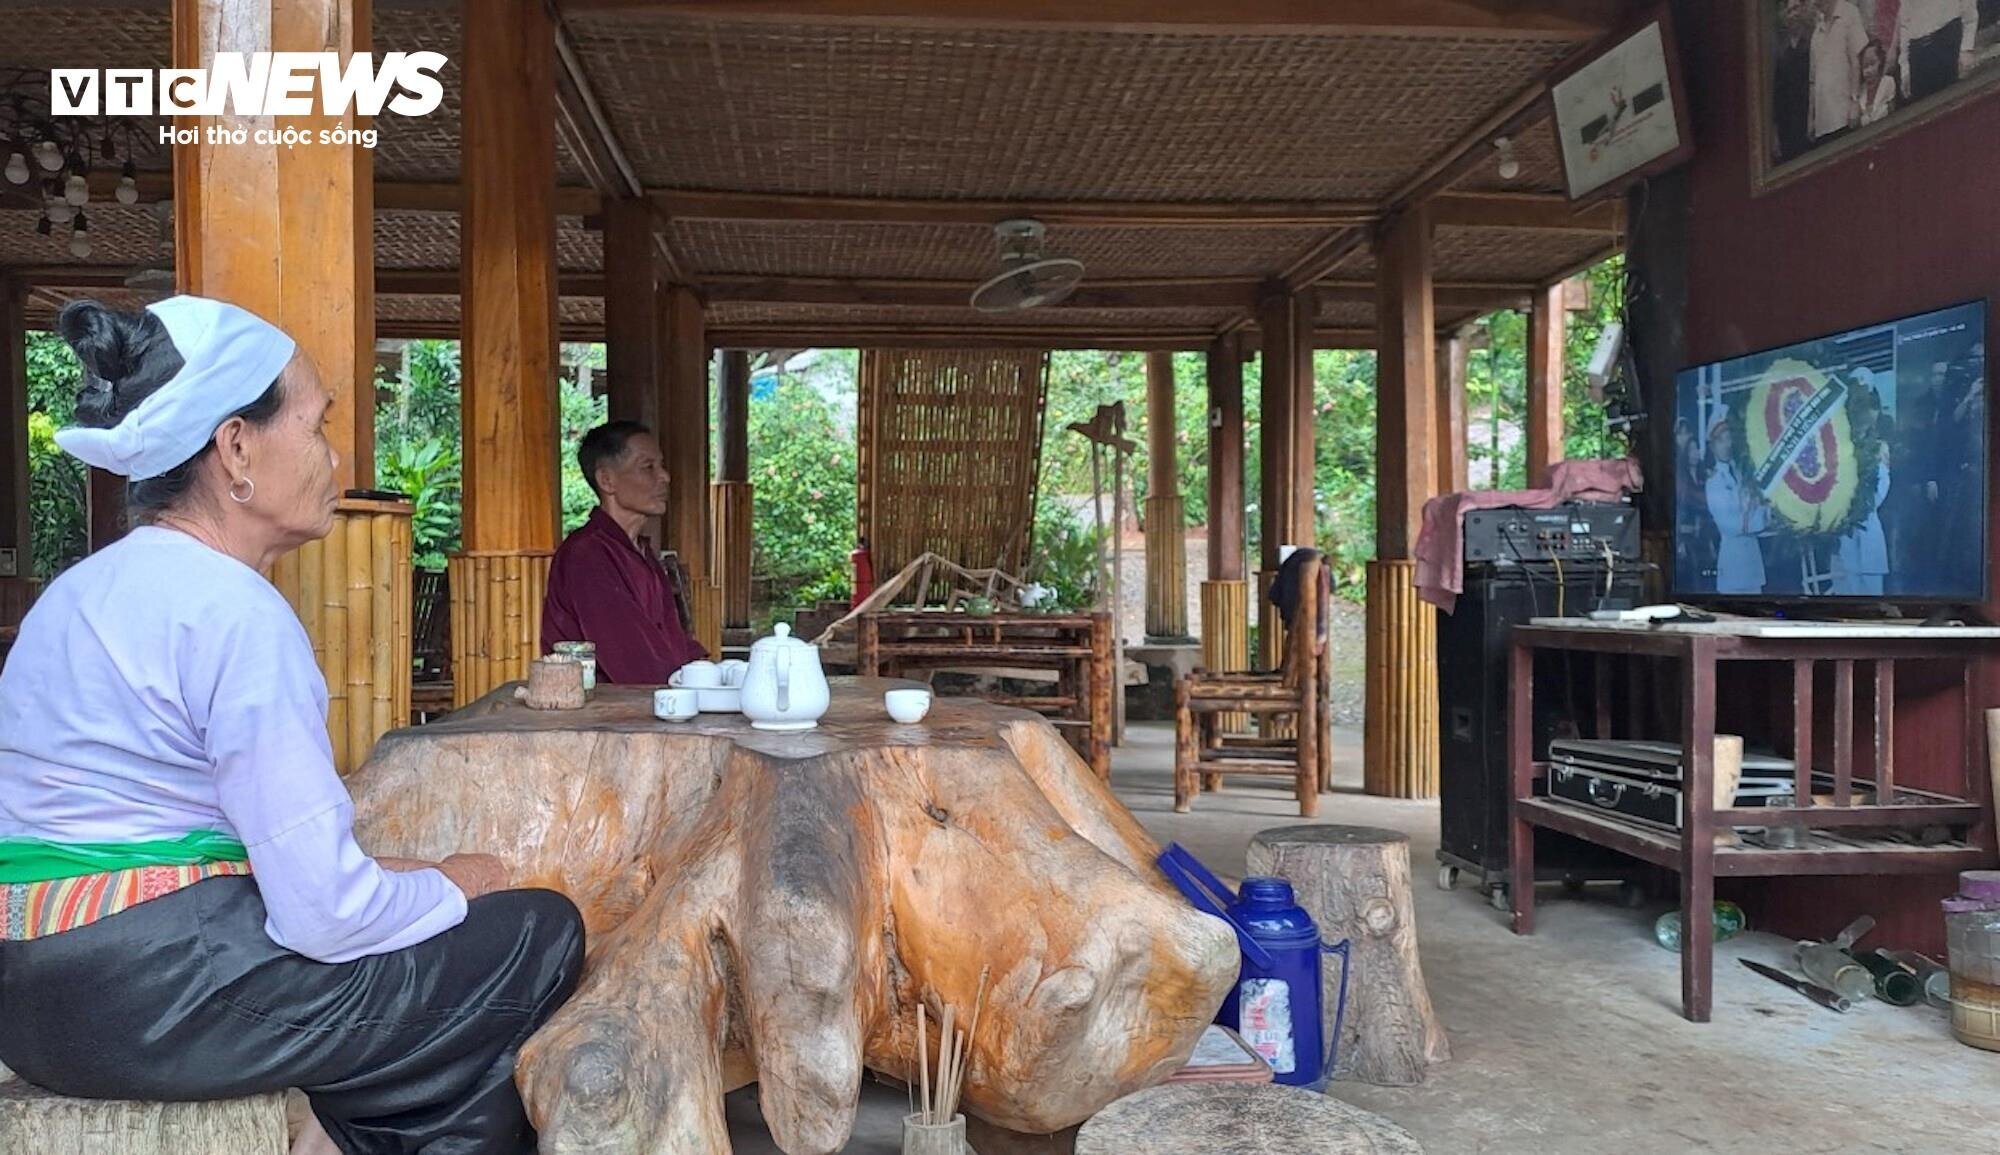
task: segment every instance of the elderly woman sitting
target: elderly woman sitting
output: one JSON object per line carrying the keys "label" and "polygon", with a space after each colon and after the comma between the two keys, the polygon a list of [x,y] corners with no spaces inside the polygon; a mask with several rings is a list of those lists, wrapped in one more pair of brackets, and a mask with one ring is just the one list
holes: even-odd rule
{"label": "elderly woman sitting", "polygon": [[58,433],[58,443],[90,464],[127,476],[136,529],[55,580],[23,622],[0,686],[0,1064],[53,1091],[78,1097],[193,1100],[302,1088],[331,1140],[346,1153],[533,1152],[536,1141],[513,1083],[516,1049],[574,990],[584,953],[581,918],[566,898],[548,891],[505,890],[506,867],[488,856],[456,855],[438,864],[372,860],[351,836],[352,804],[330,760],[326,688],[299,618],[260,573],[287,551],[330,532],[335,508],[334,454],[321,428],[330,399],[312,364],[282,332],[243,310],[207,299],[179,296],[132,315],[84,301],[65,308],[58,325],[86,369],[76,428]]}

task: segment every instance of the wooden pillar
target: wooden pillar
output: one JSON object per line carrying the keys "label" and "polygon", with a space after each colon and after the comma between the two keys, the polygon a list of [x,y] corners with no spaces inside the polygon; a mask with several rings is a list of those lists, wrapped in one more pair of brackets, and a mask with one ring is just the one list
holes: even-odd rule
{"label": "wooden pillar", "polygon": [[663,524],[666,548],[675,551],[686,575],[696,636],[712,655],[719,655],[723,600],[711,566],[708,358],[702,304],[693,288],[676,284],[663,292],[661,318],[663,362],[659,411],[661,416],[663,452],[671,478],[668,508]]}
{"label": "wooden pillar", "polygon": [[1531,309],[1527,360],[1526,473],[1529,487],[1541,486],[1548,467],[1564,458],[1563,380],[1565,365],[1567,285],[1560,282],[1536,292]]}
{"label": "wooden pillar", "polygon": [[1290,540],[1287,544],[1317,547],[1316,456],[1317,417],[1314,328],[1318,305],[1316,292],[1307,287],[1292,296],[1293,334],[1291,389],[1292,416],[1289,430],[1293,441],[1290,459],[1292,511],[1289,518]]}
{"label": "wooden pillar", "polygon": [[[0,275],[0,495],[4,495],[4,508],[0,510],[0,551],[11,557],[11,566],[0,565],[0,585],[25,584],[33,572],[32,527],[29,500],[28,420],[29,410],[26,370],[25,285]],[[0,613],[0,625],[18,624]],[[0,598],[0,610],[13,600]]]}
{"label": "wooden pillar", "polygon": [[559,532],[557,321],[555,242],[555,28],[542,0],[465,0],[464,11],[461,246],[462,310],[463,552],[451,558],[455,703],[464,705],[508,681],[524,678],[528,662],[540,651],[539,624],[549,565]]}
{"label": "wooden pillar", "polygon": [[746,628],[751,621],[751,534],[755,502],[748,472],[748,411],[750,368],[747,350],[724,350],[719,354],[718,455],[718,478],[712,488],[712,576],[721,588],[723,627]]}
{"label": "wooden pillar", "polygon": [[[280,326],[295,338],[333,398],[326,431],[337,455],[335,481],[344,494],[374,483],[374,414],[373,153],[359,144],[259,145],[256,130],[296,128],[314,136],[354,118],[316,114],[296,117],[181,117],[179,127],[200,129],[196,142],[174,146],[175,277],[180,291],[229,300]],[[411,506],[342,498],[331,534],[279,560],[269,576],[301,617],[329,687],[328,722],[336,767],[345,774],[366,759],[377,738],[409,717]],[[372,0],[175,0],[173,62],[178,68],[209,68],[221,53],[334,52],[347,56],[369,53]],[[211,126],[252,131],[251,144],[210,144],[205,137]]]}
{"label": "wooden pillar", "polygon": [[[1208,501],[1207,578],[1200,588],[1202,667],[1218,673],[1249,670],[1248,625],[1249,594],[1245,574],[1243,462],[1245,452],[1242,354],[1235,340],[1227,338],[1213,343],[1207,351],[1208,427]],[[1231,715],[1221,720],[1228,731],[1242,730],[1245,718]]]}
{"label": "wooden pillar", "polygon": [[1146,548],[1146,634],[1149,642],[1175,644],[1189,642],[1186,606],[1186,552],[1185,503],[1179,489],[1175,417],[1173,353],[1156,350],[1147,354],[1146,369],[1147,396],[1148,490],[1144,511]]}
{"label": "wooden pillar", "polygon": [[1259,615],[1259,667],[1274,670],[1282,660],[1282,624],[1266,596],[1279,566],[1279,547],[1290,542],[1291,529],[1292,382],[1296,367],[1295,319],[1290,293],[1280,284],[1267,285],[1257,309],[1261,343],[1260,378],[1260,489],[1259,499],[1260,561],[1256,592]]}
{"label": "wooden pillar", "polygon": [[1451,493],[1465,491],[1469,486],[1465,404],[1468,341],[1461,333],[1454,333],[1438,339],[1437,347],[1436,386],[1438,488],[1440,492]]}
{"label": "wooden pillar", "polygon": [[604,203],[605,318],[607,409],[609,419],[638,421],[659,432],[658,375],[661,364],[658,288],[653,245],[654,218],[649,201],[640,198],[610,199]]}
{"label": "wooden pillar", "polygon": [[1368,793],[1397,797],[1431,797],[1437,793],[1438,736],[1434,609],[1415,597],[1413,557],[1424,502],[1438,491],[1435,332],[1432,286],[1431,227],[1427,208],[1420,206],[1389,222],[1378,248],[1377,560],[1370,564],[1368,578],[1364,781]]}

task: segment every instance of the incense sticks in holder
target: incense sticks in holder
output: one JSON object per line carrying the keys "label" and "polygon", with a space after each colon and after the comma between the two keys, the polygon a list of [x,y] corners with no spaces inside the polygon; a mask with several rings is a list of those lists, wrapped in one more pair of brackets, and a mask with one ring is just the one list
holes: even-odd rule
{"label": "incense sticks in holder", "polygon": [[991,969],[982,968],[969,1029],[957,1030],[955,1007],[944,1005],[934,1074],[930,1060],[929,1017],[925,1002],[919,1001],[917,1011],[918,1066],[921,1101],[904,1122],[903,1155],[969,1155],[965,1142],[965,1118],[958,1110],[971,1048],[976,1037]]}

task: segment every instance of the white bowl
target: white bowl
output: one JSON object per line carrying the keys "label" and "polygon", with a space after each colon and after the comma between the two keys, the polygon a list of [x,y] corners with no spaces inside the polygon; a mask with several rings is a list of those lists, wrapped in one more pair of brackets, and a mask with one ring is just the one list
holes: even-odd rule
{"label": "white bowl", "polygon": [[894,689],[885,692],[884,699],[885,708],[893,720],[902,724],[913,724],[919,722],[927,715],[932,703],[932,692],[927,689]]}
{"label": "white bowl", "polygon": [[717,687],[723,685],[722,672],[716,663],[704,660],[697,660],[686,664],[675,671],[669,678],[669,686],[702,689]]}
{"label": "white bowl", "polygon": [[742,692],[740,687],[711,687],[696,690],[700,711],[706,713],[741,713]]}
{"label": "white bowl", "polygon": [[669,687],[656,690],[654,694],[654,715],[660,719],[670,721],[685,721],[694,718],[699,712],[698,691],[689,688]]}

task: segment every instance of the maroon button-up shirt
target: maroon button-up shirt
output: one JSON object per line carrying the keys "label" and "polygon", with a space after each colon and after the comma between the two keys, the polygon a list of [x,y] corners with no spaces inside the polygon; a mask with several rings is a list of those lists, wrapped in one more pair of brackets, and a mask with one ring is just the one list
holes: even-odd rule
{"label": "maroon button-up shirt", "polygon": [[676,596],[658,559],[636,543],[600,508],[559,546],[553,559],[542,616],[541,637],[545,654],[559,641],[595,642],[598,679],[615,684],[661,685],[684,663],[708,657],[704,649],[682,626]]}

